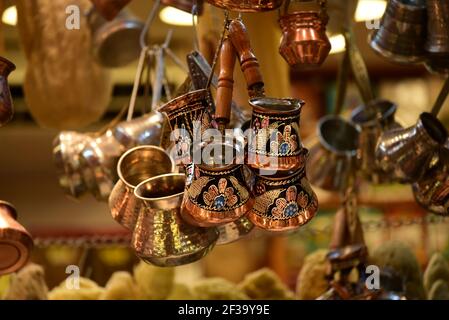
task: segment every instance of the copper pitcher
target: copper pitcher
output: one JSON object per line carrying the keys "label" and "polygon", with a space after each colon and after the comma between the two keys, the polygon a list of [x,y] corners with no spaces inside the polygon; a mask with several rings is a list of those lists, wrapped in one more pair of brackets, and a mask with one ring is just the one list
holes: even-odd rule
{"label": "copper pitcher", "polygon": [[117,171],[119,179],[112,190],[109,199],[109,206],[112,216],[116,221],[129,230],[133,230],[137,220],[140,211],[143,206],[143,202],[137,199],[134,194],[135,188],[142,182],[148,179],[159,175],[171,173],[175,171],[175,165],[173,161],[163,149],[155,146],[139,146],[126,151],[120,158],[117,165]]}
{"label": "copper pitcher", "polygon": [[326,34],[326,26],[329,18],[323,9],[313,2],[304,2],[303,7],[299,7],[293,12],[288,12],[287,6],[284,13],[279,19],[279,24],[282,30],[282,36],[279,51],[282,56],[291,67],[304,68],[308,68],[319,67],[325,60],[329,54],[331,49],[331,44]]}
{"label": "copper pitcher", "polygon": [[109,68],[122,67],[138,59],[141,50],[140,41],[140,36],[144,28],[144,23],[125,10],[121,11],[113,20],[109,21],[106,20],[93,8],[88,12],[87,17],[92,36],[93,52],[98,62],[103,66]]}
{"label": "copper pitcher", "polygon": [[438,54],[449,54],[449,2],[445,0],[427,0],[428,31],[427,39],[425,47],[427,52],[431,53],[431,55]]}
{"label": "copper pitcher", "polygon": [[417,63],[422,62],[425,58],[425,46],[427,31],[427,9],[425,0],[389,0],[386,11],[382,19],[380,28],[374,31],[371,36],[370,43],[371,47],[380,55],[391,61],[401,63]]}
{"label": "copper pitcher", "polygon": [[22,268],[29,260],[33,246],[33,241],[31,236],[25,229],[25,228],[16,221],[17,217],[17,213],[15,209],[11,204],[4,201],[0,201],[0,276],[6,274],[12,273]]}
{"label": "copper pitcher", "polygon": [[183,221],[179,214],[180,207],[184,192],[185,176],[181,174],[168,174],[152,178],[139,184],[135,190],[135,196],[144,202],[145,207],[140,213],[134,232],[132,240],[132,246],[138,256],[146,262],[163,267],[177,266],[194,262],[204,257],[214,246],[218,238],[218,231],[214,228],[201,228],[190,225]]}
{"label": "copper pitcher", "polygon": [[396,105],[390,101],[378,99],[370,102],[355,109],[352,113],[351,120],[358,128],[360,132],[359,137],[358,149],[359,169],[363,177],[374,183],[385,183],[390,182],[391,176],[389,172],[384,172],[377,166],[376,162],[375,153],[377,141],[384,132],[402,128],[395,120],[394,116],[397,109]]}
{"label": "copper pitcher", "polygon": [[391,172],[392,179],[396,181],[404,183],[415,182],[422,177],[425,172],[426,166],[429,160],[433,157],[440,147],[446,143],[448,136],[448,132],[442,123],[433,115],[425,112],[421,114],[416,125],[410,127],[405,129],[399,129],[386,132],[380,138],[376,148],[376,157],[381,169],[387,172]]}
{"label": "copper pitcher", "polygon": [[12,119],[14,112],[13,103],[8,82],[8,77],[10,73],[16,69],[15,65],[4,57],[0,57],[0,85],[1,89],[0,96],[0,127],[7,123]]}
{"label": "copper pitcher", "polygon": [[267,11],[274,10],[278,8],[282,5],[283,0],[205,0],[209,3],[217,7],[231,11],[244,12],[262,12]]}
{"label": "copper pitcher", "polygon": [[107,20],[113,20],[125,6],[129,4],[132,0],[90,0],[95,7],[96,10]]}
{"label": "copper pitcher", "polygon": [[318,200],[306,177],[305,167],[287,176],[274,177],[270,176],[264,176],[256,174],[254,189],[255,197],[255,203],[249,215],[250,221],[260,228],[274,232],[278,232],[294,230],[310,221],[315,215],[318,209]]}

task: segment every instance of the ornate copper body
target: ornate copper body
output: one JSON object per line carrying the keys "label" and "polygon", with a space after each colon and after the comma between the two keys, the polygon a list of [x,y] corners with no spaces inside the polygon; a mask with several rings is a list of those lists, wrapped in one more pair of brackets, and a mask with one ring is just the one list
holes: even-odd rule
{"label": "ornate copper body", "polygon": [[87,189],[86,181],[84,180],[83,171],[80,161],[80,154],[87,144],[93,139],[90,135],[79,133],[72,131],[63,131],[53,140],[53,159],[57,169],[59,182],[60,185],[66,194],[71,196],[77,198],[86,193]]}
{"label": "ornate copper body", "polygon": [[88,14],[87,19],[92,33],[93,51],[97,60],[102,66],[110,68],[125,66],[133,61],[138,59],[141,50],[140,43],[140,35],[144,27],[144,23],[125,10],[121,12],[111,21],[106,20],[93,8]]}
{"label": "ornate copper body", "polygon": [[4,201],[0,201],[0,276],[6,274],[12,273],[20,269],[28,262],[33,246],[33,241],[31,236],[25,229],[25,228],[16,221],[17,215],[15,208],[10,204]]}
{"label": "ornate copper body", "polygon": [[428,162],[436,153],[440,147],[444,145],[448,137],[447,131],[443,124],[434,116],[429,113],[422,113],[416,125],[405,129],[399,129],[390,131],[383,134],[379,140],[376,149],[376,157],[381,169],[387,172],[391,172],[392,178],[396,181],[405,183],[410,182],[415,182],[422,177],[425,172],[426,166]]}
{"label": "ornate copper body", "polygon": [[1,87],[0,96],[0,127],[7,123],[12,119],[14,112],[13,103],[8,82],[8,77],[10,73],[16,69],[15,65],[4,57],[0,57],[0,89]]}
{"label": "ornate copper body", "polygon": [[351,121],[360,129],[358,148],[359,169],[364,178],[374,183],[385,183],[390,182],[391,176],[389,172],[383,172],[377,165],[375,157],[375,153],[377,141],[384,132],[403,128],[396,122],[394,117],[397,107],[394,103],[386,100],[374,100],[365,105],[363,105],[354,110],[351,117]]}
{"label": "ornate copper body", "polygon": [[171,173],[175,171],[175,165],[173,161],[163,149],[155,146],[140,146],[131,149],[126,152],[120,157],[117,167],[117,171],[119,178],[109,197],[109,206],[112,216],[116,221],[129,230],[133,230],[140,212],[143,206],[143,202],[137,199],[134,194],[134,190],[139,184],[148,179],[159,175]]}
{"label": "ornate copper body", "polygon": [[424,52],[427,30],[427,8],[424,0],[416,0],[412,1],[406,0],[390,0],[385,13],[382,19],[380,29],[374,31],[371,37],[370,42],[371,47],[379,54],[389,60],[400,63],[417,63],[422,62],[425,58],[425,50]]}
{"label": "ornate copper body", "polygon": [[[195,1],[191,0],[160,0],[163,5],[169,6],[185,11],[189,13],[192,13],[193,7]],[[202,13],[203,5],[203,1],[201,0],[196,0],[197,6],[196,10],[196,14],[200,15]]]}
{"label": "ornate copper body", "polygon": [[304,103],[303,101],[295,99],[281,99],[261,97],[250,100],[250,104],[253,108],[251,127],[253,131],[253,136],[248,142],[248,166],[254,169],[289,171],[298,169],[304,166],[305,160],[302,144],[300,140],[299,124],[301,109]]}
{"label": "ornate copper body", "polygon": [[232,11],[243,12],[262,12],[267,11],[274,10],[278,8],[282,5],[283,0],[205,0],[209,3],[217,7]]}
{"label": "ornate copper body", "polygon": [[94,5],[96,9],[105,19],[109,20],[113,20],[125,6],[131,2],[133,0],[90,0]]}
{"label": "ornate copper body", "polygon": [[310,221],[315,215],[318,209],[318,200],[306,177],[305,168],[303,168],[289,176],[283,177],[275,177],[256,175],[254,190],[256,199],[254,206],[249,215],[250,221],[260,228],[274,232],[294,230]]}
{"label": "ornate copper body", "polygon": [[216,245],[223,245],[232,243],[241,239],[249,235],[254,229],[254,224],[245,216],[233,222],[218,226],[217,229],[219,233],[219,237]]}
{"label": "ornate copper body", "polygon": [[192,160],[193,137],[198,137],[201,142],[201,136],[205,130],[211,127],[211,119],[210,112],[214,109],[213,104],[213,99],[208,89],[202,89],[189,92],[172,100],[160,107],[158,111],[166,114],[174,137],[177,150],[177,154],[175,160],[177,164],[190,164]]}
{"label": "ornate copper body", "polygon": [[303,12],[296,12],[284,15],[280,17],[279,22],[282,32],[282,36],[279,51],[282,56],[290,66],[300,68],[308,68],[319,67],[325,60],[329,54],[331,49],[331,44],[326,34],[326,29],[327,19],[323,19],[319,12],[315,11],[305,11]]}
{"label": "ornate copper body", "polygon": [[318,128],[318,133],[319,143],[311,148],[307,163],[307,174],[312,185],[331,191],[345,191],[354,178],[357,167],[357,152],[359,140],[359,131],[355,126],[338,116],[329,115],[324,117],[319,121]]}
{"label": "ornate copper body", "polygon": [[[239,152],[238,147],[228,144],[217,143],[206,146],[210,151],[210,161],[202,159],[206,162],[199,164],[193,164],[193,176],[187,184],[186,190],[181,211],[182,217],[188,222],[194,225],[205,227],[223,225],[237,220],[247,214],[254,204],[254,198],[246,183],[244,168],[242,162],[235,157],[235,152]],[[205,150],[203,150],[203,157],[204,159]],[[229,157],[232,157],[229,162]]]}
{"label": "ornate copper body", "polygon": [[214,246],[218,238],[218,231],[214,228],[200,228],[188,224],[181,219],[179,212],[184,192],[185,176],[181,174],[169,174],[152,178],[138,185],[135,191],[136,197],[145,203],[145,208],[141,211],[133,234],[132,245],[137,255],[146,262],[163,267],[177,266],[194,262],[204,257]]}
{"label": "ornate copper body", "polygon": [[426,51],[432,54],[449,54],[449,2],[444,0],[427,0],[428,31],[427,40],[425,45]]}
{"label": "ornate copper body", "polygon": [[445,147],[439,150],[438,154],[431,159],[428,164],[426,170],[421,179],[414,183],[412,187],[416,201],[422,206],[431,212],[439,215],[448,216],[449,214],[449,150]]}

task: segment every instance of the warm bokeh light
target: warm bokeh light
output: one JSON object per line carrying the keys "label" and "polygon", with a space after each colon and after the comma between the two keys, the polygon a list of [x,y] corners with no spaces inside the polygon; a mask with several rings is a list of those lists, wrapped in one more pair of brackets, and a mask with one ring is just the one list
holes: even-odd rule
{"label": "warm bokeh light", "polygon": [[345,39],[343,35],[342,34],[338,34],[330,37],[329,39],[331,43],[332,48],[330,52],[330,54],[334,54],[342,52],[344,52],[346,47]]}
{"label": "warm bokeh light", "polygon": [[355,20],[358,22],[376,20],[382,18],[387,6],[387,1],[383,0],[359,0],[356,11],[355,16]]}
{"label": "warm bokeh light", "polygon": [[2,22],[5,24],[15,26],[17,23],[17,11],[16,6],[11,6],[4,10],[2,17]]}
{"label": "warm bokeh light", "polygon": [[[171,7],[165,7],[160,11],[159,16],[159,17],[164,23],[172,25],[181,26],[192,26],[192,16],[191,14],[181,10]],[[197,19],[197,17],[194,18]]]}

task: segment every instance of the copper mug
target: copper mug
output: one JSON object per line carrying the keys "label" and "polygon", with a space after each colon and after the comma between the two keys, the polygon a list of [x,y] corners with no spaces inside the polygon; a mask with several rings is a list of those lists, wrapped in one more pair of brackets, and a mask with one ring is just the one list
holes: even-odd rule
{"label": "copper mug", "polygon": [[262,12],[267,11],[274,10],[278,8],[282,5],[283,0],[224,0],[205,0],[209,3],[217,7],[228,10],[232,11],[243,12]]}
{"label": "copper mug", "polygon": [[372,33],[370,44],[374,51],[389,60],[400,63],[417,63],[422,62],[425,58],[425,46],[427,31],[427,9],[425,0],[389,0],[386,11],[382,19],[380,28]]}
{"label": "copper mug", "polygon": [[433,213],[444,216],[449,216],[449,149],[444,147],[439,150],[438,154],[433,157],[426,166],[426,170],[421,179],[420,179],[412,185],[414,196],[417,202],[423,207]]}
{"label": "copper mug", "polygon": [[148,179],[159,175],[171,173],[175,171],[175,165],[173,161],[165,151],[159,147],[153,146],[139,146],[126,151],[120,158],[117,165],[117,171],[119,179],[112,190],[109,199],[109,207],[113,218],[124,227],[130,230],[133,230],[137,220],[140,211],[143,206],[143,202],[137,199],[134,194],[135,188],[142,182]]}
{"label": "copper mug", "polygon": [[421,114],[416,125],[410,127],[405,129],[398,129],[386,132],[380,138],[376,148],[376,158],[381,169],[386,172],[391,172],[392,179],[397,182],[406,183],[415,182],[419,180],[425,172],[426,166],[430,160],[446,142],[448,137],[448,132],[442,123],[433,115],[425,112]]}
{"label": "copper mug", "polygon": [[0,126],[1,126],[7,123],[12,119],[14,112],[13,103],[8,82],[8,77],[10,73],[16,69],[15,65],[4,57],[0,57],[0,85],[1,89],[0,96]]}
{"label": "copper mug", "polygon": [[223,225],[238,220],[247,214],[254,204],[254,198],[246,183],[243,161],[238,155],[242,156],[243,150],[239,150],[238,146],[226,143],[213,143],[206,146],[203,150],[202,155],[205,162],[199,163],[194,163],[192,167],[193,173],[191,180],[187,184],[181,212],[182,217],[188,222],[194,225],[206,227]]}
{"label": "copper mug", "polygon": [[315,215],[318,209],[318,200],[306,177],[305,166],[297,171],[287,176],[264,176],[256,174],[254,190],[256,200],[252,209],[248,216],[251,222],[260,228],[270,231],[279,232],[295,230],[310,221]]}
{"label": "copper mug", "polygon": [[304,104],[303,100],[291,99],[282,99],[261,97],[251,99],[250,104],[253,108],[252,120],[251,121],[252,136],[248,143],[248,166],[254,169],[259,169],[273,171],[284,171],[295,170],[303,166],[305,161],[299,130],[301,109]]}
{"label": "copper mug", "polygon": [[0,276],[6,274],[12,273],[22,268],[29,260],[33,246],[33,241],[31,236],[25,229],[25,228],[16,221],[17,217],[17,213],[15,209],[11,204],[4,201],[0,201]]}
{"label": "copper mug", "polygon": [[300,68],[308,68],[319,67],[325,60],[329,54],[331,49],[331,44],[326,34],[326,27],[328,20],[327,14],[321,11],[322,9],[317,5],[310,7],[309,3],[316,4],[313,2],[305,2],[307,5],[300,10],[288,13],[287,10],[279,19],[279,24],[282,30],[282,36],[279,51],[282,56],[290,66]]}
{"label": "copper mug", "polygon": [[360,132],[359,137],[358,149],[359,169],[363,177],[374,183],[385,183],[390,182],[391,176],[389,172],[382,171],[377,165],[375,155],[377,141],[384,132],[402,128],[395,120],[395,113],[398,107],[388,100],[378,100],[374,100],[365,105],[360,106],[353,111],[351,116],[351,120],[358,128]]}
{"label": "copper mug", "polygon": [[204,257],[214,246],[218,238],[218,231],[214,228],[201,228],[190,225],[181,219],[179,212],[184,192],[185,180],[185,174],[168,174],[155,177],[145,181],[138,185],[135,190],[135,196],[143,202],[145,206],[141,211],[132,237],[132,246],[138,256],[146,262],[162,267],[171,267],[191,263]]}
{"label": "copper mug", "polygon": [[88,13],[87,17],[90,29],[91,29],[94,55],[99,63],[103,66],[109,68],[122,67],[138,59],[141,51],[140,40],[140,36],[144,27],[144,23],[125,10],[121,11],[113,20],[109,21],[105,20],[96,10],[94,6]]}

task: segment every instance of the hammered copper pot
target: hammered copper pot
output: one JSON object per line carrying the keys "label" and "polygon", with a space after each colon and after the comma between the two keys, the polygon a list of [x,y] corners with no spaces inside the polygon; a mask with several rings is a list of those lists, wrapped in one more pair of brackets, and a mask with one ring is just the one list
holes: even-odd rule
{"label": "hammered copper pot", "polygon": [[331,44],[326,34],[326,29],[327,19],[323,19],[319,12],[307,11],[303,12],[296,12],[284,15],[279,18],[279,23],[282,30],[282,36],[279,51],[282,56],[290,66],[298,68],[308,68],[319,67],[325,60],[329,54],[331,49]]}
{"label": "hammered copper pot", "polygon": [[370,102],[355,109],[352,113],[351,120],[358,128],[360,132],[359,137],[358,149],[359,169],[364,178],[374,183],[386,183],[391,182],[391,176],[389,172],[384,172],[377,165],[375,155],[377,141],[384,132],[402,128],[395,120],[395,113],[397,109],[396,105],[390,101],[378,99]]}
{"label": "hammered copper pot", "polygon": [[370,44],[374,51],[390,61],[401,63],[417,63],[422,62],[425,58],[425,45],[427,33],[427,9],[425,0],[390,0],[388,4],[379,29],[374,31],[370,40]]}
{"label": "hammered copper pot", "polygon": [[25,229],[25,228],[16,221],[17,217],[17,213],[15,209],[11,204],[4,201],[0,201],[0,276],[14,272],[22,268],[29,260],[33,246],[33,241],[31,236]]}
{"label": "hammered copper pot", "polygon": [[113,68],[125,66],[133,61],[138,59],[141,51],[140,40],[140,36],[144,27],[144,23],[125,10],[121,11],[112,21],[107,21],[93,8],[88,14],[87,18],[92,34],[92,38],[93,52],[98,62],[103,66],[109,68]]}
{"label": "hammered copper pot", "polygon": [[376,148],[376,157],[381,169],[387,172],[391,172],[392,179],[398,182],[405,183],[416,182],[422,177],[426,170],[426,166],[430,160],[446,142],[448,137],[448,133],[445,127],[436,117],[429,113],[422,113],[416,125],[410,127],[405,129],[399,129],[386,132],[380,138]]}
{"label": "hammered copper pot", "polygon": [[318,200],[306,177],[305,167],[287,176],[279,177],[256,175],[254,190],[255,194],[255,203],[248,216],[251,222],[258,227],[269,231],[280,232],[294,230],[310,221],[315,215],[318,209]]}
{"label": "hammered copper pot", "polygon": [[140,211],[143,206],[143,202],[137,199],[133,193],[138,184],[148,179],[159,175],[171,173],[175,171],[175,165],[173,161],[163,149],[155,146],[139,146],[126,151],[119,159],[117,167],[117,171],[119,178],[112,191],[109,197],[109,206],[112,216],[116,221],[129,230],[133,230],[137,220]]}
{"label": "hammered copper pot", "polygon": [[305,159],[301,141],[299,128],[300,124],[300,114],[304,101],[296,99],[282,99],[262,97],[249,100],[253,110],[251,123],[252,135],[248,141],[248,152],[247,163],[252,169],[274,171],[283,171],[296,170],[304,165]]}
{"label": "hammered copper pot", "polygon": [[168,174],[152,178],[139,184],[135,190],[135,196],[144,202],[145,207],[140,213],[134,232],[132,240],[132,246],[138,256],[146,262],[162,267],[172,267],[194,262],[204,257],[214,246],[218,238],[218,231],[214,228],[204,228],[196,227],[186,223],[180,216],[179,212],[184,193],[185,175],[179,174]]}
{"label": "hammered copper pot", "polygon": [[0,57],[0,89],[1,87],[0,96],[0,127],[7,123],[12,119],[14,112],[13,103],[11,95],[10,88],[8,82],[8,77],[10,73],[16,69],[15,65],[4,57]]}
{"label": "hammered copper pot", "polygon": [[283,0],[205,0],[209,3],[217,7],[232,11],[243,12],[262,12],[267,11],[274,10],[278,8],[282,5]]}

